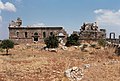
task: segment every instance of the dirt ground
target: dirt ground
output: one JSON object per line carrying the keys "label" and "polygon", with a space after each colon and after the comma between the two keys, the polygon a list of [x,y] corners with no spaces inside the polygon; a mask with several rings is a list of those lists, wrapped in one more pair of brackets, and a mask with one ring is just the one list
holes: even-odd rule
{"label": "dirt ground", "polygon": [[84,68],[85,63],[86,64],[88,64],[91,66],[83,71],[84,75],[83,79],[80,81],[120,81],[120,57],[114,55],[114,48],[98,49],[92,48],[88,48],[91,49],[87,52],[82,52],[78,47],[78,49],[74,47],[70,47],[66,50],[62,50],[61,48],[56,49],[59,51],[55,52],[51,52],[43,50],[40,49],[45,45],[43,44],[33,44],[29,45],[16,45],[13,49],[9,50],[9,55],[5,55],[5,52],[0,52],[0,81],[69,81],[64,75],[64,71],[70,68],[75,66],[76,67]]}

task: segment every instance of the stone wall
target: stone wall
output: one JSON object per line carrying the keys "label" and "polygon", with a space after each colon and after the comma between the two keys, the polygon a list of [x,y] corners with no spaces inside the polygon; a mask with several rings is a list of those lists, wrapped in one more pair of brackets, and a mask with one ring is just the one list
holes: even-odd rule
{"label": "stone wall", "polygon": [[96,22],[94,23],[83,23],[82,27],[81,25],[80,34],[79,35],[81,40],[92,40],[97,39],[95,40],[102,39],[106,39],[106,30],[104,29],[99,29],[101,30],[97,29],[100,27],[98,27]]}
{"label": "stone wall", "polygon": [[[9,39],[13,40],[14,42],[19,44],[20,43],[26,43],[39,42],[43,42],[44,40],[44,38],[49,37],[49,36],[53,34],[57,36],[59,36],[59,33],[63,33],[64,35],[63,41],[64,40],[67,38],[67,34],[65,30],[64,31],[63,27],[9,27]],[[45,32],[45,37],[44,37],[43,33]]]}

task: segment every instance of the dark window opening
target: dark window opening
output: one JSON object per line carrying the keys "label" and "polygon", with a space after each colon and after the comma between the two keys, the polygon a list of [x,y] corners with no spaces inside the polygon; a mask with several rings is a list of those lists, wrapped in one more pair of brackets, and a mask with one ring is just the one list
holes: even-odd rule
{"label": "dark window opening", "polygon": [[19,32],[15,33],[17,34],[17,37],[19,37]]}
{"label": "dark window opening", "polygon": [[29,33],[25,32],[25,38],[29,37],[26,35]]}
{"label": "dark window opening", "polygon": [[47,37],[46,36],[46,32],[43,32],[43,38]]}
{"label": "dark window opening", "polygon": [[50,32],[50,35],[53,35],[53,32]]}
{"label": "dark window opening", "polygon": [[101,36],[104,37],[104,35]]}

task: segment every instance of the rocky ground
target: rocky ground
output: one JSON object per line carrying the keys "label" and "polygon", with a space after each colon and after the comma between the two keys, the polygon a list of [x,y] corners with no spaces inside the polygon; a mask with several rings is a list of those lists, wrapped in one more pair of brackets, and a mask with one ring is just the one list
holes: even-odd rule
{"label": "rocky ground", "polygon": [[70,47],[65,50],[64,50],[60,48],[57,49],[57,52],[53,52],[42,50],[41,50],[44,45],[42,44],[33,44],[29,45],[16,45],[14,48],[9,51],[9,55],[5,55],[5,52],[0,52],[0,81],[70,81],[66,75],[65,72],[66,70],[71,68],[73,67],[77,67],[83,70],[82,74],[84,75],[80,81],[120,81],[120,57],[114,55],[114,48],[96,49],[91,47],[87,48],[87,51],[83,52],[81,51],[79,47]]}

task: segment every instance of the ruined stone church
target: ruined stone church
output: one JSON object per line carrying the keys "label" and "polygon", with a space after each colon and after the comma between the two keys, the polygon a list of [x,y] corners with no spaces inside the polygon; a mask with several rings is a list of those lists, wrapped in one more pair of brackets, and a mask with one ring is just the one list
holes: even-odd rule
{"label": "ruined stone church", "polygon": [[67,34],[65,30],[64,30],[62,26],[22,26],[22,20],[19,18],[18,17],[16,21],[11,21],[8,28],[9,28],[9,39],[13,40],[14,42],[19,44],[22,43],[28,43],[39,42],[43,42],[46,37],[50,37],[49,36],[54,34],[56,36],[61,40],[66,40],[67,36]]}

